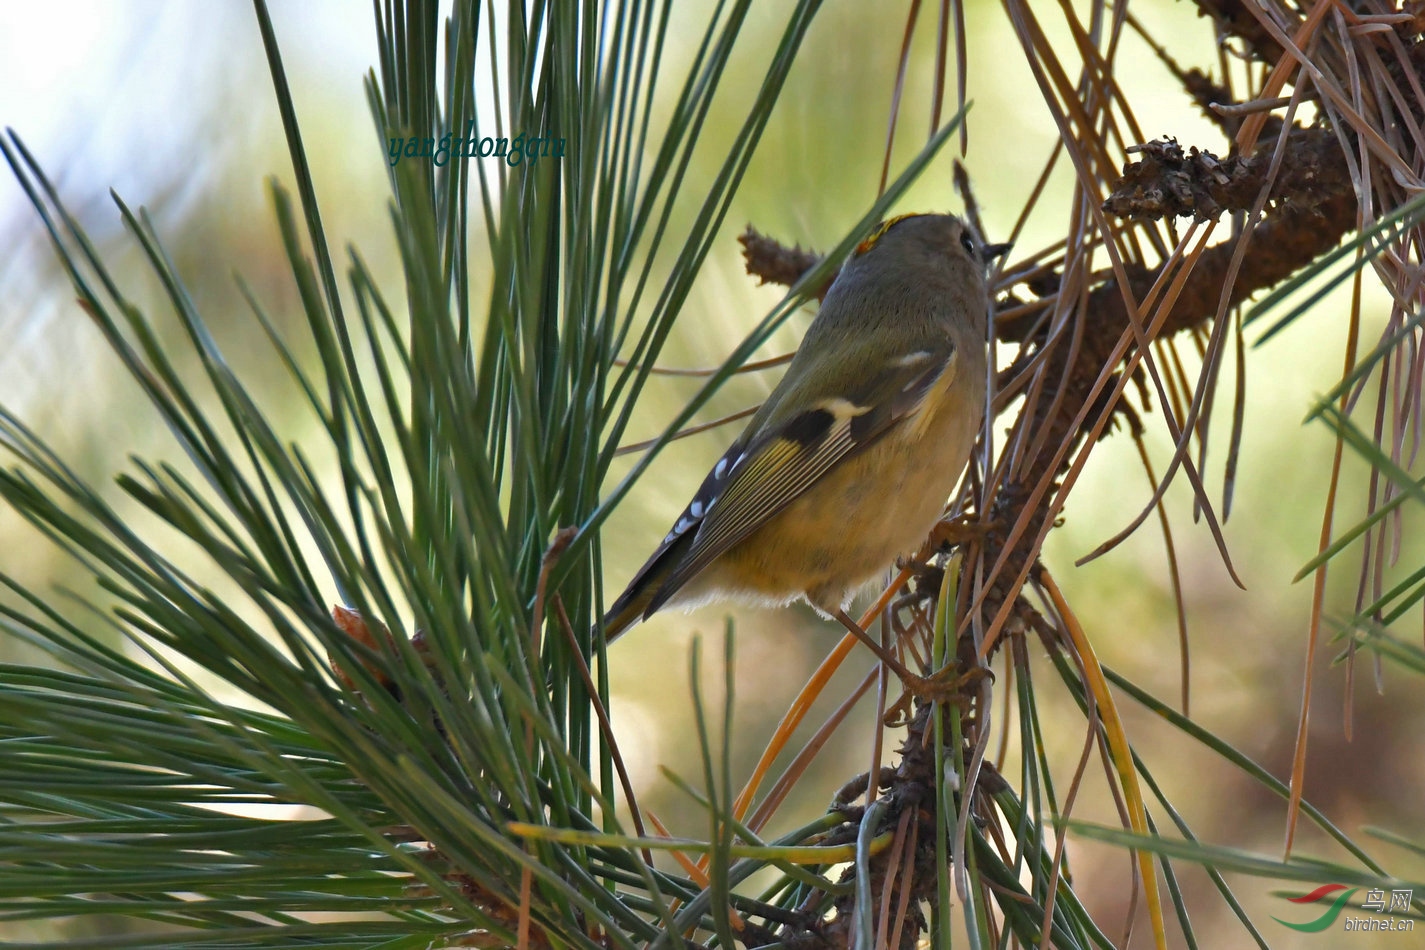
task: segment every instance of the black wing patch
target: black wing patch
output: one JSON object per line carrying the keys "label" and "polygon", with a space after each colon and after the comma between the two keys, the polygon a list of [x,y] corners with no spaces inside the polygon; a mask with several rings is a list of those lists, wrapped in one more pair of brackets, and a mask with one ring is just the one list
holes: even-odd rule
{"label": "black wing patch", "polygon": [[782,437],[798,444],[805,449],[822,439],[835,421],[835,415],[828,410],[818,408],[802,414],[789,421],[782,431]]}
{"label": "black wing patch", "polygon": [[937,382],[955,367],[954,350],[937,353],[922,351],[911,355],[872,388],[870,402],[860,405],[837,398],[797,415],[747,449],[737,444],[715,467],[660,549],[671,546],[696,527],[691,547],[685,547],[645,610],[646,617],[667,602],[680,588],[723,553],[756,530],[842,460],[873,443],[921,405]]}

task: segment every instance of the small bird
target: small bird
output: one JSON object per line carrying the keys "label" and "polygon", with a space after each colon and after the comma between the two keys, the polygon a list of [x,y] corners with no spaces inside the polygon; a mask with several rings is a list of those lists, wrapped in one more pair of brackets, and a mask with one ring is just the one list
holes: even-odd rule
{"label": "small bird", "polygon": [[706,478],[671,530],[608,611],[602,623],[607,641],[666,606],[688,609],[721,599],[774,607],[804,599],[822,615],[838,620],[872,648],[916,693],[925,684],[865,633],[844,611],[853,596],[905,554],[915,553],[938,521],[972,450],[986,402],[987,265],[1009,249],[1009,245],[982,245],[966,223],[949,214],[911,214],[886,220],[858,246],[835,279],[782,380]]}

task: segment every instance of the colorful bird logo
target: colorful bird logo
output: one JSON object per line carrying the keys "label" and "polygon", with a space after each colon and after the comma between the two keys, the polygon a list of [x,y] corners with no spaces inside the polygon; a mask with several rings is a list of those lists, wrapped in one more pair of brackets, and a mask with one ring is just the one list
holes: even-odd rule
{"label": "colorful bird logo", "polygon": [[1273,917],[1278,923],[1300,932],[1315,933],[1323,931],[1334,923],[1349,899],[1359,888],[1347,888],[1345,884],[1324,884],[1309,893],[1296,898],[1290,898],[1291,903],[1310,904],[1323,901],[1336,891],[1344,891],[1331,904],[1322,915],[1315,920],[1303,923],[1293,923]]}

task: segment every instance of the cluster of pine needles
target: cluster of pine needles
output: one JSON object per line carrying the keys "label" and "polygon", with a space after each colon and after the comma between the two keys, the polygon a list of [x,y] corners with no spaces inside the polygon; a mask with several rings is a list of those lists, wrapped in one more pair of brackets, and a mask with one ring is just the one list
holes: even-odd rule
{"label": "cluster of pine needles", "polygon": [[[1302,796],[1311,678],[1306,678],[1293,769],[1284,782],[1190,719],[1189,616],[1164,495],[1186,477],[1200,523],[1237,579],[1222,525],[1229,515],[1242,445],[1248,338],[1260,344],[1345,282],[1353,303],[1341,322],[1342,378],[1311,413],[1338,436],[1313,577],[1307,665],[1332,630],[1325,615],[1326,573],[1342,557],[1359,557],[1354,615],[1338,625],[1351,671],[1357,652],[1425,674],[1425,649],[1392,633],[1425,596],[1422,571],[1396,580],[1405,512],[1423,498],[1409,471],[1420,445],[1425,20],[1385,2],[1196,2],[1216,63],[1184,64],[1121,3],[1000,4],[1059,136],[1007,234],[987,234],[968,174],[956,173],[968,214],[983,234],[1016,252],[996,275],[993,365],[1000,366],[982,436],[943,526],[862,616],[914,666],[951,672],[960,692],[939,703],[897,704],[896,684],[882,668],[869,672],[788,758],[814,701],[856,644],[849,636],[820,664],[778,725],[751,775],[735,779],[733,638],[725,639],[723,710],[711,709],[700,688],[704,655],[694,647],[691,672],[702,776],[663,773],[706,817],[706,835],[676,836],[638,800],[609,710],[609,664],[593,621],[601,612],[601,527],[711,396],[799,306],[823,293],[838,262],[946,146],[965,148],[966,73],[984,53],[974,50],[961,4],[911,5],[892,92],[880,187],[857,225],[823,256],[750,230],[742,238],[749,273],[788,295],[718,366],[659,438],[634,446],[625,438],[700,267],[726,232],[728,211],[821,3],[762,13],[760,59],[738,123],[706,121],[752,12],[750,0],[709,12],[699,41],[672,53],[669,31],[689,29],[653,1],[575,15],[565,4],[496,11],[458,0],[442,25],[436,3],[376,3],[379,62],[367,97],[381,138],[576,129],[580,145],[563,161],[517,167],[456,159],[390,167],[391,213],[405,275],[398,293],[384,292],[357,251],[340,276],[323,224],[277,41],[263,2],[255,6],[297,181],[296,197],[274,184],[279,236],[300,293],[303,332],[285,331],[244,285],[255,318],[304,397],[319,436],[290,443],[227,361],[144,212],[118,209],[163,286],[182,344],[125,294],[18,134],[0,147],[40,217],[81,304],[187,456],[187,467],[141,461],[117,483],[125,498],[191,542],[187,560],[166,555],[11,413],[0,414],[0,442],[19,462],[0,474],[0,497],[99,580],[81,618],[1,575],[0,625],[53,656],[56,667],[0,666],[0,922],[97,920],[107,932],[65,946],[283,948],[1124,946],[1137,925],[1159,946],[1196,940],[1183,866],[1199,866],[1246,936],[1268,943],[1226,879],[1229,873],[1319,883],[1323,880],[1418,893],[1407,917],[1425,909],[1425,887],[1399,878]],[[1161,530],[1181,640],[1181,692],[1173,703],[1148,692],[1096,657],[1092,619],[1077,615],[1041,554],[1090,458],[1106,439],[1137,445],[1144,474],[1142,503],[1087,558],[1105,554],[1153,520]],[[1135,750],[1117,703],[1131,700],[1287,802],[1286,855],[1265,857],[1202,842]],[[1146,44],[1226,144],[1151,139],[1118,63],[1125,48]],[[1096,921],[1071,865],[1070,835],[1123,845],[1132,865],[1126,917]],[[877,727],[865,767],[837,790],[809,786],[809,765],[872,694]],[[933,31],[930,127],[935,131],[893,180],[891,147],[910,119],[901,99],[920,31]],[[1039,705],[1049,671],[1082,711],[1084,743],[1069,775],[1056,774]],[[1102,762],[1121,828],[1072,820],[1091,763]],[[1364,518],[1344,530],[1334,520],[1348,451],[1370,465]],[[1342,863],[1294,856],[1297,823],[1310,821],[1348,857]],[[772,836],[780,808],[797,796],[829,800],[824,816]],[[1365,281],[1382,284],[1392,306],[1378,340],[1366,339]],[[241,606],[212,593],[193,556],[230,580]],[[231,704],[192,674],[212,675],[248,700]],[[1051,221],[1059,241],[1035,248],[1030,223]],[[1209,433],[1226,427],[1226,459],[1208,462]],[[619,455],[642,452],[618,484],[605,478]],[[262,807],[302,805],[303,819],[276,821]],[[1167,453],[1150,451],[1150,426],[1168,435]]]}

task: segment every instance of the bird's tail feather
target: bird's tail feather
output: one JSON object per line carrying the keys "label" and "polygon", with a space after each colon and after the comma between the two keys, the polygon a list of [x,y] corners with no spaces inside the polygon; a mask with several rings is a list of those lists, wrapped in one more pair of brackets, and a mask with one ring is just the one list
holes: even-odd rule
{"label": "bird's tail feather", "polygon": [[648,608],[659,587],[654,584],[636,584],[624,592],[609,609],[602,620],[603,635],[606,643],[611,643],[624,632],[644,619]]}

